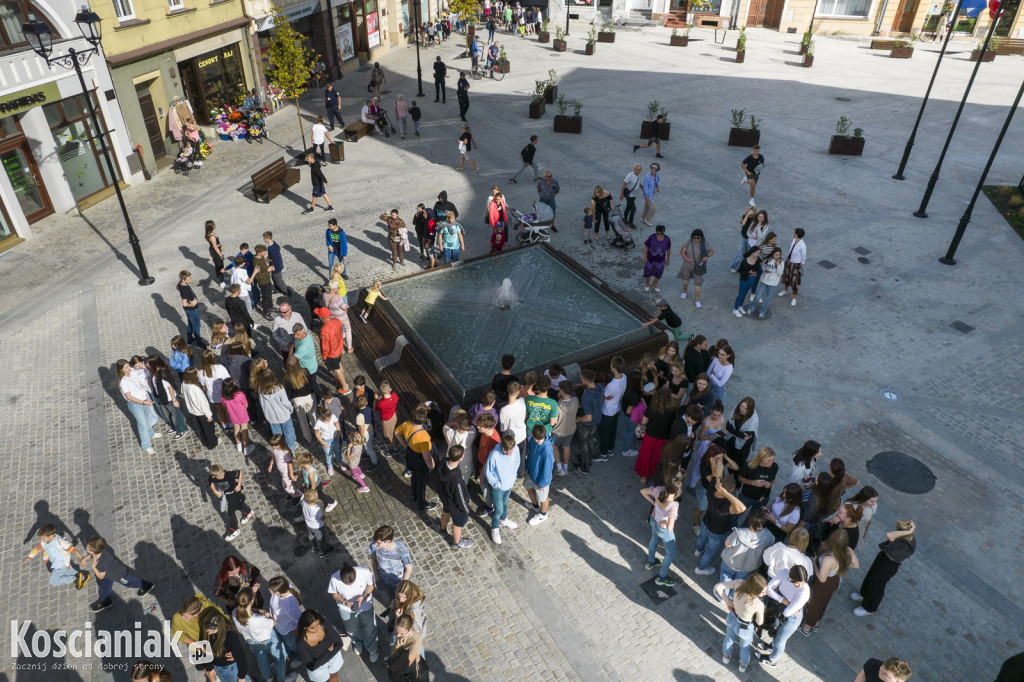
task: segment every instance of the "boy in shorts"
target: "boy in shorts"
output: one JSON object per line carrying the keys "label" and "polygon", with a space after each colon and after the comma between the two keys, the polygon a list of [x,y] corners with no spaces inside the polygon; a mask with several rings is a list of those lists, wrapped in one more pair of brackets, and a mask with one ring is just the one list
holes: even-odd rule
{"label": "boy in shorts", "polygon": [[644,148],[648,148],[653,144],[656,148],[656,158],[664,158],[660,153],[660,127],[665,121],[664,115],[659,114],[651,124],[649,134],[649,138],[646,144],[640,145],[634,145],[633,149],[634,155],[638,149]]}
{"label": "boy in shorts", "polygon": [[526,475],[523,484],[530,498],[532,510],[536,513],[528,521],[528,525],[535,526],[547,520],[549,503],[549,491],[555,462],[554,458],[552,438],[548,435],[543,425],[537,423],[532,428],[531,437],[528,441],[527,450]]}
{"label": "boy in shorts", "polygon": [[755,191],[759,176],[766,164],[764,157],[759,155],[760,148],[758,144],[752,147],[751,154],[741,162],[741,168],[743,168],[745,175],[744,182],[749,185],[749,191],[750,195],[749,206],[755,206]]}
{"label": "boy in shorts", "polygon": [[567,475],[571,453],[571,447],[577,428],[576,416],[580,405],[579,399],[574,395],[572,383],[567,380],[561,380],[558,385],[557,412],[557,420],[552,430],[553,446],[555,452],[556,460],[554,475],[561,476]]}

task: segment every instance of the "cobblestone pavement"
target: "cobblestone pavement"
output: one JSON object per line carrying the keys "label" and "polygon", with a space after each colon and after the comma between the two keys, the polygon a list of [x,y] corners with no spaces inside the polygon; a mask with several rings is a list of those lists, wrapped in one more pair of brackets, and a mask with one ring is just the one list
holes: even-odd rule
{"label": "cobblestone pavement", "polygon": [[[647,99],[658,98],[669,111],[673,138],[665,144],[658,212],[677,248],[692,227],[702,227],[715,250],[700,310],[681,300],[673,263],[662,286],[691,331],[729,339],[739,356],[727,403],[749,394],[757,399],[762,441],[784,456],[811,436],[881,494],[880,510],[860,553],[862,564],[897,517],[912,517],[919,526],[919,551],[893,582],[880,612],[870,620],[852,617],[849,598],[865,568],[845,580],[813,638],[793,637],[785,660],[775,669],[750,668],[751,680],[848,680],[868,656],[903,655],[921,680],[990,680],[1002,659],[1020,648],[1024,612],[1014,579],[1022,574],[1021,514],[1022,326],[1019,303],[1021,243],[982,198],[953,268],[937,264],[1012,95],[1018,57],[1001,58],[982,70],[925,222],[911,217],[970,63],[952,54],[933,95],[904,184],[890,180],[936,55],[924,48],[911,61],[882,61],[861,42],[820,37],[813,69],[796,68],[797,37],[752,29],[744,66],[700,30],[683,51],[667,47],[667,30],[624,31],[595,58],[582,56],[584,28],[573,27],[569,53],[559,55],[530,41],[508,41],[512,72],[502,84],[473,80],[471,114],[481,172],[457,173],[455,101],[443,106],[424,96],[423,137],[370,139],[347,145],[344,165],[326,168],[339,220],[349,233],[351,288],[392,276],[377,214],[396,205],[405,217],[444,188],[463,212],[470,256],[487,251],[487,233],[478,221],[489,186],[501,185],[511,205],[526,210],[534,194],[530,182],[507,183],[529,134],[541,135],[537,160],[562,183],[556,245],[651,310],[654,295],[642,292],[640,254],[581,247],[577,225],[596,183],[615,190],[634,161],[651,162],[651,149],[630,155]],[[285,573],[303,592],[309,605],[335,617],[325,589],[329,573],[350,555],[362,564],[373,528],[389,522],[412,550],[416,580],[429,595],[428,661],[439,680],[727,680],[738,674],[718,661],[724,615],[710,597],[711,579],[693,575],[693,539],[681,522],[675,571],[683,583],[658,604],[643,589],[653,576],[642,569],[648,531],[631,460],[615,457],[588,477],[555,478],[550,521],[528,528],[525,492],[517,486],[509,515],[522,525],[497,548],[487,541],[485,524],[474,518],[467,533],[479,543],[469,552],[451,553],[431,517],[413,513],[400,465],[374,471],[366,496],[340,474],[329,486],[341,503],[327,518],[342,550],[325,565],[306,553],[304,534],[281,514],[277,481],[263,472],[268,455],[262,433],[254,457],[245,461],[225,442],[209,453],[193,438],[157,441],[154,457],[141,453],[112,374],[115,360],[138,352],[165,352],[183,323],[174,286],[178,269],[193,270],[208,319],[223,314],[221,293],[210,284],[202,221],[215,218],[226,252],[272,228],[284,248],[287,281],[297,290],[324,277],[323,214],[302,215],[309,179],[265,206],[244,192],[250,172],[299,144],[293,109],[270,117],[272,141],[261,145],[219,143],[205,168],[185,178],[165,172],[125,195],[156,285],[139,289],[116,202],[106,201],[79,218],[55,217],[35,226],[38,238],[0,256],[0,427],[9,451],[0,465],[3,533],[0,611],[39,630],[130,627],[137,621],[154,630],[194,588],[209,593],[221,557],[235,551],[271,575]],[[805,227],[810,259],[796,308],[776,298],[770,321],[738,320],[729,313],[736,282],[727,270],[746,197],[737,164],[747,151],[725,146],[730,108],[744,108],[763,119],[761,143],[769,164],[757,195],[785,249],[792,227]],[[119,592],[115,608],[95,616],[87,610],[95,592],[49,587],[40,563],[20,566],[39,524],[53,522],[81,541],[98,532],[157,589],[145,599]],[[202,483],[211,462],[245,469],[256,521],[230,546]],[[559,70],[561,93],[584,104],[581,137],[551,134],[550,117],[527,119],[528,93],[550,67]],[[894,449],[927,463],[938,479],[934,491],[918,496],[894,492],[866,470],[870,457]],[[74,672],[4,670],[0,680],[125,680],[125,673],[98,670],[124,661],[86,658]],[[840,113],[849,116],[869,140],[862,158],[829,157],[825,146]],[[391,93],[413,99],[416,56],[410,48],[387,57]],[[341,80],[346,120],[354,120],[368,72]],[[383,679],[383,668],[347,656],[343,679]],[[1015,182],[1020,170],[1009,152],[996,161],[990,182]],[[450,44],[422,55],[442,54],[452,68],[467,66]],[[1020,126],[1012,128],[1003,149],[1020,149]],[[174,660],[175,678],[200,679]],[[304,98],[305,113],[318,113],[318,98]],[[38,662],[16,651],[9,664]],[[894,403],[880,397],[887,388],[901,397]],[[365,369],[346,357],[349,375]]]}

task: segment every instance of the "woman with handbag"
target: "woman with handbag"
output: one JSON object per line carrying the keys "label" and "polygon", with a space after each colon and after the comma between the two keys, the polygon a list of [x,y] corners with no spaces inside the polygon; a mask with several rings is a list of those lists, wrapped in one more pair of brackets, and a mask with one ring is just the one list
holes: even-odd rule
{"label": "woman with handbag", "polygon": [[641,421],[643,429],[641,446],[634,469],[643,485],[652,477],[661,459],[661,451],[670,438],[678,403],[666,386],[655,393],[650,401],[650,405],[645,411]]}
{"label": "woman with handbag", "polygon": [[876,612],[884,595],[887,584],[896,574],[904,561],[912,556],[916,549],[914,534],[916,527],[912,520],[901,519],[896,522],[895,531],[887,533],[885,541],[879,544],[880,550],[864,578],[859,592],[852,593],[851,599],[862,603],[853,610],[855,616],[868,616]]}
{"label": "woman with handbag", "polygon": [[421,657],[422,649],[422,641],[420,636],[414,628],[414,617],[412,613],[405,613],[398,617],[395,623],[395,642],[391,655],[387,660],[388,679],[393,682],[398,682],[408,680],[429,680],[429,671],[425,659]]}
{"label": "woman with handbag", "polygon": [[470,157],[471,151],[477,147],[468,124],[463,124],[461,135],[457,138],[460,156],[459,166],[455,169],[461,172],[466,161],[474,168],[474,172],[478,172],[479,168]]}
{"label": "woman with handbag", "polygon": [[680,248],[680,255],[682,259],[682,264],[677,274],[678,278],[682,280],[682,288],[681,299],[687,299],[689,281],[693,279],[695,287],[694,300],[696,308],[701,308],[700,295],[704,276],[707,271],[707,259],[714,255],[714,250],[710,248],[704,240],[704,232],[700,229],[696,229],[691,232],[691,238]]}

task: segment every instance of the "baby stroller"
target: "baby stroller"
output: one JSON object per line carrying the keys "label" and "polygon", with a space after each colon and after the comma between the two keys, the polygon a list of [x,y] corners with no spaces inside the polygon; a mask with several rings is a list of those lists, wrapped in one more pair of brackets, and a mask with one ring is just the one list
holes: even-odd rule
{"label": "baby stroller", "polygon": [[614,239],[608,243],[607,248],[615,247],[625,251],[633,250],[636,246],[629,229],[625,223],[618,208],[614,208],[609,214],[609,223],[615,234]]}
{"label": "baby stroller", "polygon": [[390,137],[390,134],[394,134],[398,131],[391,122],[387,113],[383,109],[377,114],[375,126],[377,130],[385,135],[385,137]]}
{"label": "baby stroller", "polygon": [[258,141],[262,144],[263,139],[269,139],[266,128],[265,112],[261,109],[254,109],[248,112],[247,121],[247,139],[250,143],[254,140]]}
{"label": "baby stroller", "polygon": [[510,220],[510,224],[516,231],[516,239],[518,243],[524,245],[545,242],[550,242],[550,236],[548,232],[535,223],[546,222],[541,220],[537,213],[523,214],[513,208],[509,207]]}

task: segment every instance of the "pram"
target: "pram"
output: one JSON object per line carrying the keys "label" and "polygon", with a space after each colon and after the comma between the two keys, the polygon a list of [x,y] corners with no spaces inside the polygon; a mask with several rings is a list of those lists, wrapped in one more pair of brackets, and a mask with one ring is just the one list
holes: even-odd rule
{"label": "pram", "polygon": [[[523,214],[510,206],[508,210],[510,217],[510,226],[516,230],[516,239],[518,243],[524,245],[545,242],[550,242],[550,234],[536,223],[544,222],[550,224],[550,208],[547,209],[549,215],[546,220],[541,220],[546,217],[537,213]],[[542,204],[543,208],[548,208]]]}
{"label": "pram", "polygon": [[611,227],[615,234],[614,239],[608,243],[607,248],[615,247],[625,251],[633,250],[636,246],[629,229],[625,224],[619,209],[615,208],[610,212],[608,217]]}
{"label": "pram", "polygon": [[254,109],[248,112],[247,121],[247,138],[250,143],[254,140],[259,141],[262,145],[262,141],[270,138],[267,134],[265,114],[264,110],[260,109]]}
{"label": "pram", "polygon": [[385,135],[385,137],[390,137],[390,134],[394,134],[398,132],[393,124],[392,124],[388,115],[382,108],[376,116],[376,121],[375,126],[377,130]]}

